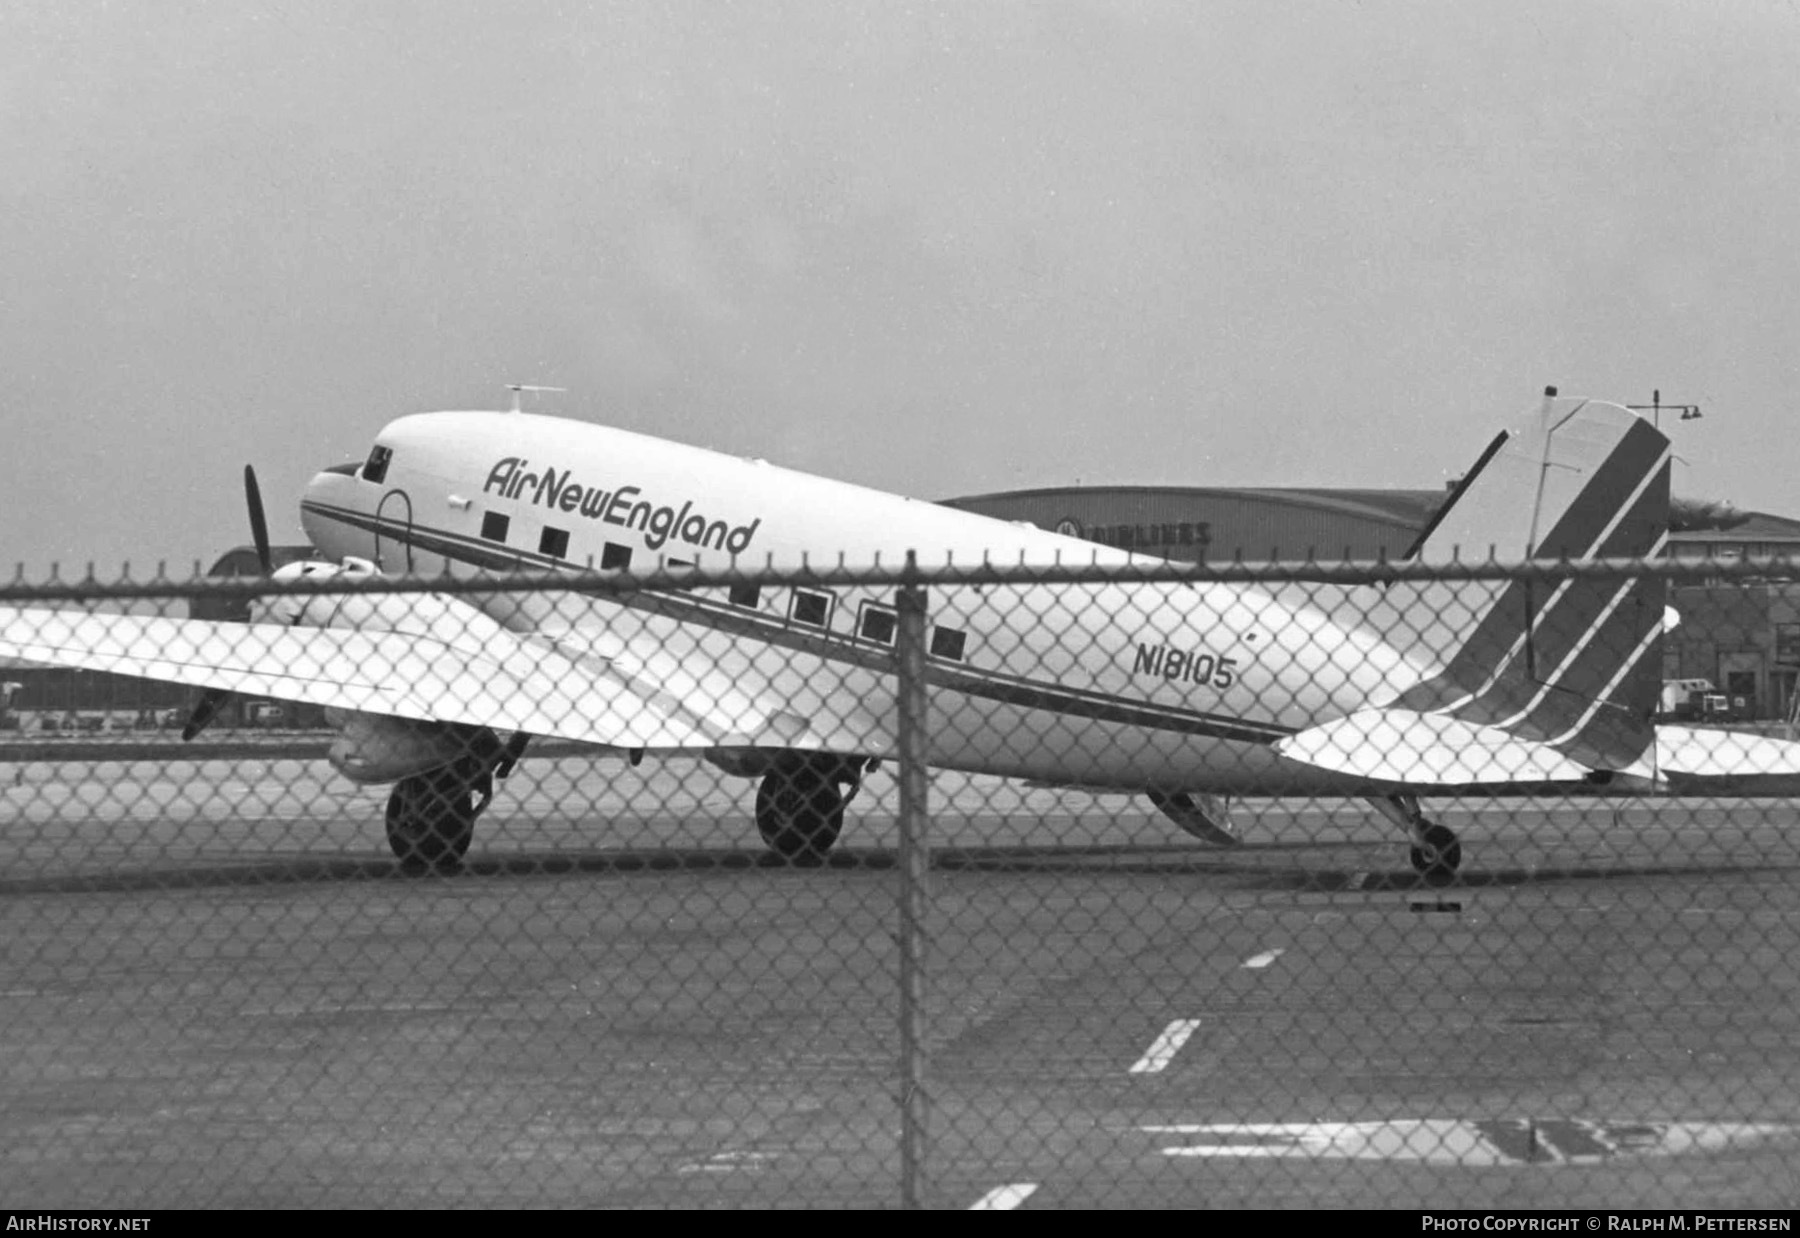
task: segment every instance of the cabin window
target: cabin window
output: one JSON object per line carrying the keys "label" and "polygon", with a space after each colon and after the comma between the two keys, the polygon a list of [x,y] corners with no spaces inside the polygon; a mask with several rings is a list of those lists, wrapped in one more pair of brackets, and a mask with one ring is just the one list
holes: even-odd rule
{"label": "cabin window", "polygon": [[880,603],[863,602],[860,610],[857,631],[860,638],[888,645],[894,644],[897,627],[897,611]]}
{"label": "cabin window", "polygon": [[758,609],[760,602],[760,586],[753,583],[741,583],[731,586],[729,593],[729,600],[731,604],[749,609]]}
{"label": "cabin window", "polygon": [[828,626],[835,596],[828,592],[794,589],[789,616],[796,622],[822,628]]}
{"label": "cabin window", "polygon": [[958,661],[964,660],[966,641],[966,633],[956,629],[938,627],[933,630],[930,651],[933,656]]}
{"label": "cabin window", "polygon": [[484,514],[481,530],[481,537],[486,540],[503,543],[507,540],[511,517],[502,513],[489,511]]}
{"label": "cabin window", "polygon": [[608,542],[603,547],[600,565],[601,570],[617,570],[629,568],[632,557],[632,548]]}
{"label": "cabin window", "polygon": [[363,468],[362,475],[363,479],[372,483],[380,483],[384,481],[393,451],[388,447],[377,444],[373,448]]}
{"label": "cabin window", "polygon": [[567,530],[550,527],[544,527],[540,538],[539,553],[560,559],[566,557],[570,536]]}

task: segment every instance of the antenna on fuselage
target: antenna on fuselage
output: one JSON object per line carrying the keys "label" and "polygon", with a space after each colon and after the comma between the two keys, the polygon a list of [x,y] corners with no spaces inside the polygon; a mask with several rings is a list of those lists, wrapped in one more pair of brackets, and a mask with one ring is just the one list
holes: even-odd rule
{"label": "antenna on fuselage", "polygon": [[560,387],[522,384],[507,384],[507,389],[513,392],[513,400],[511,412],[518,413],[522,411],[521,404],[523,392],[539,393],[554,392],[560,393],[568,390]]}

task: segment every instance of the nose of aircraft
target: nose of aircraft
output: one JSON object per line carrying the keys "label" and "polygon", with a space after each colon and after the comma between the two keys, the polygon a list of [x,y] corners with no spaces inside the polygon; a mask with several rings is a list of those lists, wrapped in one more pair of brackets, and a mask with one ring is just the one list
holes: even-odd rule
{"label": "nose of aircraft", "polygon": [[365,545],[372,529],[368,497],[362,492],[376,490],[361,483],[359,463],[345,463],[328,467],[316,474],[306,486],[301,503],[301,524],[311,543],[328,556],[338,558],[354,555],[371,558]]}

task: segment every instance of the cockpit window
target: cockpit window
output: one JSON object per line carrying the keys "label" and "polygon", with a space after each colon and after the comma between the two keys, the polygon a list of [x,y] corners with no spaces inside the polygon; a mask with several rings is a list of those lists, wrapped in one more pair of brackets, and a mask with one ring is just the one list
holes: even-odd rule
{"label": "cockpit window", "polygon": [[377,444],[372,449],[362,471],[363,480],[373,483],[383,483],[392,455],[391,448]]}
{"label": "cockpit window", "polygon": [[357,476],[362,466],[355,462],[349,462],[326,467],[323,472],[353,477]]}

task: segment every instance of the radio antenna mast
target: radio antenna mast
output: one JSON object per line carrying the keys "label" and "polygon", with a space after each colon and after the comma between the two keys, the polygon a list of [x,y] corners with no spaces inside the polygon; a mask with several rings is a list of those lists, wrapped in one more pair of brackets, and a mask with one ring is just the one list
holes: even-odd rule
{"label": "radio antenna mast", "polygon": [[507,389],[513,392],[513,398],[511,412],[516,414],[521,412],[522,394],[526,392],[539,393],[554,392],[558,393],[567,392],[567,388],[524,384],[506,384]]}

